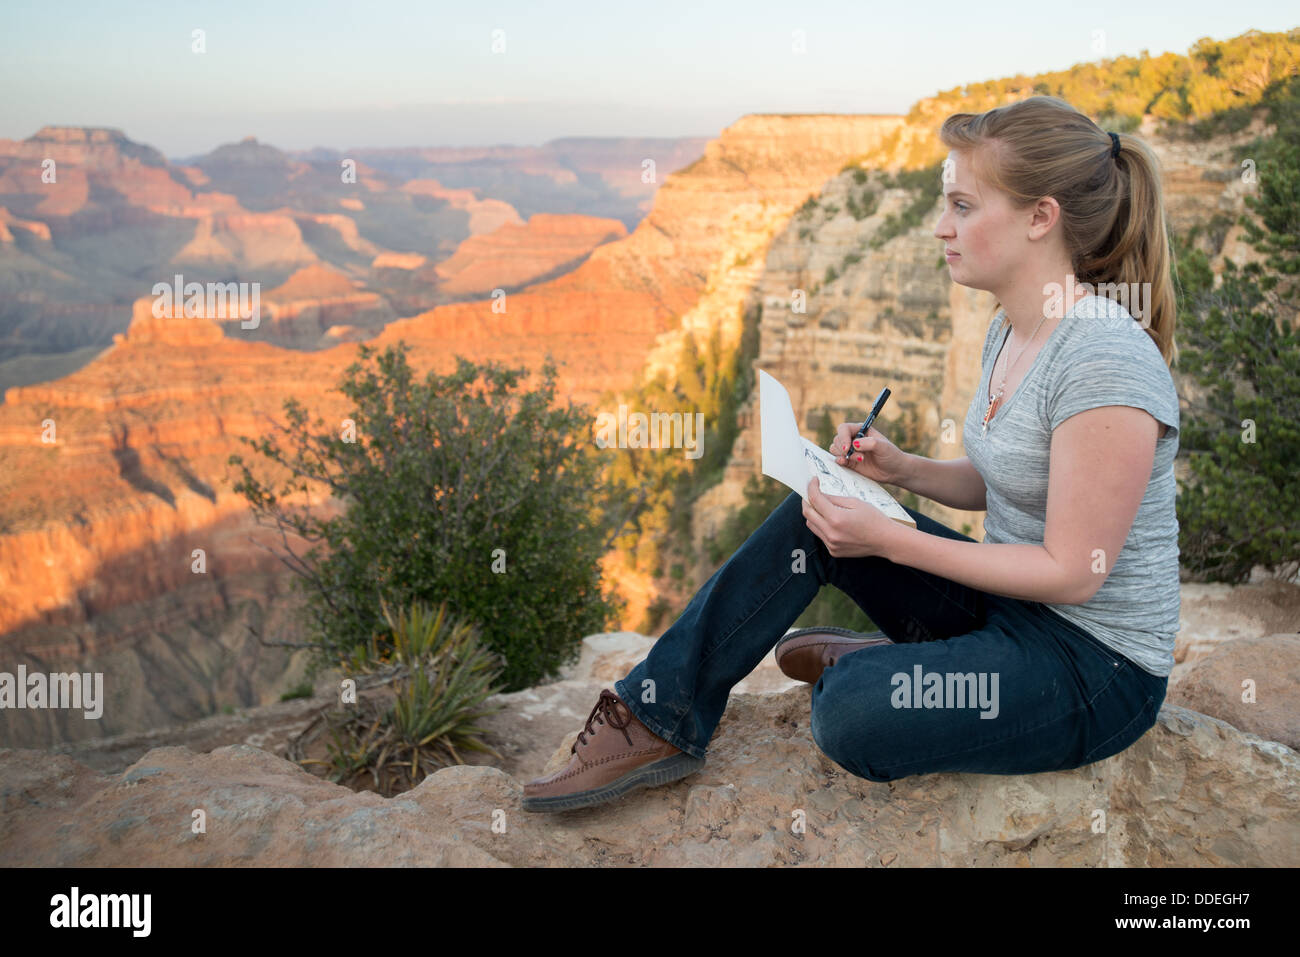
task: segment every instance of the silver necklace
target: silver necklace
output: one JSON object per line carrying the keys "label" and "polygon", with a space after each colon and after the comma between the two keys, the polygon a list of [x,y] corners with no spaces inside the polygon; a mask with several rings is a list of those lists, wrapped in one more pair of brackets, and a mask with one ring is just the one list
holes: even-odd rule
{"label": "silver necklace", "polygon": [[1050,310],[1057,304],[1057,300],[1053,300],[1043,311],[1043,317],[1025,344],[1019,352],[1015,360],[1005,366],[1001,382],[995,395],[991,397],[982,421],[982,435],[987,435],[989,422],[1000,405],[1005,389],[1007,379],[1011,370],[1023,355],[1046,319]]}

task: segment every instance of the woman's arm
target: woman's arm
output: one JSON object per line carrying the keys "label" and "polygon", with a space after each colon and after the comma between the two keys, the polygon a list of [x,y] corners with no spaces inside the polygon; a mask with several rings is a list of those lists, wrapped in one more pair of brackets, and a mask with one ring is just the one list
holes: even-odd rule
{"label": "woman's arm", "polygon": [[907,457],[907,471],[899,485],[908,490],[951,508],[970,511],[981,511],[986,509],[986,487],[982,477],[971,463],[969,457],[952,460],[938,460],[912,454]]}
{"label": "woman's arm", "polygon": [[936,536],[893,522],[885,523],[886,539],[882,554],[893,562],[917,568],[996,594],[1033,601],[1080,605],[1090,599],[1104,583],[1128,537],[1152,471],[1158,423],[1148,412],[1135,407],[1103,406],[1074,414],[1055,429],[1052,436],[1044,541],[1042,545],[965,542]]}

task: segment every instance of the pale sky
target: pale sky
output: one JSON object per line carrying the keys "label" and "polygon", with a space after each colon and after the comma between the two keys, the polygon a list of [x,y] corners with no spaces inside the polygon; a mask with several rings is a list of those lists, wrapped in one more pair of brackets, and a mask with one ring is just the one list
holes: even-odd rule
{"label": "pale sky", "polygon": [[[537,144],[563,136],[714,136],[742,115],[757,112],[902,113],[918,98],[965,83],[1058,69],[1111,56],[1186,51],[1202,36],[1225,40],[1251,29],[1276,33],[1298,25],[1294,5],[1264,0],[1243,4],[1190,0],[1178,4],[1014,2],[987,4],[941,0],[912,4],[865,2],[564,2],[342,2],[338,0],[223,0],[219,2],[50,0],[2,0],[0,15],[0,138],[24,139],[45,124],[113,126],[173,157],[193,155],[249,135],[282,148]],[[193,52],[195,29],[204,30],[205,53]]]}

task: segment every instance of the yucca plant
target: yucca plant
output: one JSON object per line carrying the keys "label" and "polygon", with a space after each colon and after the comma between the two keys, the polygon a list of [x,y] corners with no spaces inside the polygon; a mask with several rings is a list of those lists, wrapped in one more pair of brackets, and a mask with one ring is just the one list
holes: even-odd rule
{"label": "yucca plant", "polygon": [[[291,744],[290,755],[301,764],[327,765],[332,780],[354,786],[369,776],[375,789],[388,796],[410,788],[441,767],[464,763],[461,753],[473,751],[502,756],[483,740],[477,720],[502,708],[483,704],[498,689],[493,685],[502,672],[501,658],[481,643],[478,628],[468,623],[448,621],[446,601],[435,610],[418,602],[395,614],[381,601],[382,612],[391,632],[382,643],[373,639],[341,663],[346,672],[358,674],[358,689],[370,690],[389,685],[394,699],[387,705],[376,695],[360,695],[356,703],[323,714]],[[329,731],[326,760],[302,757],[307,744],[323,730]],[[391,648],[391,653],[378,653],[379,646]]]}
{"label": "yucca plant", "polygon": [[481,740],[482,731],[473,722],[501,708],[484,706],[483,701],[494,692],[493,683],[501,670],[500,657],[480,644],[477,630],[465,623],[445,628],[446,602],[435,613],[422,604],[414,603],[409,613],[404,610],[394,618],[385,604],[383,613],[393,632],[394,657],[408,675],[399,685],[392,713],[392,726],[411,755],[413,774],[427,751],[430,757],[442,754],[458,764],[463,763],[456,748],[501,755]]}

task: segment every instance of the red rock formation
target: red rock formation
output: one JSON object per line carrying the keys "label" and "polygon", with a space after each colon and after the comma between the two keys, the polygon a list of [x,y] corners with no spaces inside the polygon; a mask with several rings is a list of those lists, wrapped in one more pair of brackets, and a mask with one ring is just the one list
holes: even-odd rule
{"label": "red rock formation", "polygon": [[[320,347],[373,334],[394,318],[395,314],[383,296],[361,288],[361,284],[326,266],[319,264],[298,269],[286,282],[263,295],[264,311],[259,335],[282,345]],[[232,330],[232,334],[240,336],[240,331]]]}
{"label": "red rock formation", "polygon": [[627,231],[620,221],[586,216],[537,214],[525,224],[506,224],[490,234],[471,237],[462,242],[454,255],[416,276],[427,276],[430,270],[440,292],[457,297],[489,297],[496,288],[517,288],[542,277],[571,269],[598,245],[626,237]]}
{"label": "red rock formation", "polygon": [[22,219],[14,216],[4,207],[0,205],[0,242],[5,243],[16,242],[12,230],[17,229],[28,234],[34,239],[46,242],[51,241],[51,235],[48,225],[40,221]]}
{"label": "red rock formation", "polygon": [[522,225],[523,221],[516,210],[508,203],[497,199],[480,199],[472,189],[450,189],[431,179],[415,179],[407,182],[401,187],[402,191],[416,196],[426,196],[445,201],[453,208],[465,211],[468,215],[468,230],[471,237],[482,234],[491,233],[507,225]]}
{"label": "red rock formation", "polygon": [[193,239],[172,257],[172,263],[234,271],[240,275],[258,277],[269,271],[276,271],[318,261],[317,256],[304,241],[301,231],[292,216],[270,213],[240,212],[205,215],[196,224]]}
{"label": "red rock formation", "polygon": [[[244,339],[233,325],[219,338],[210,319],[154,319],[151,300],[137,302],[130,331],[90,365],[57,382],[7,390],[0,421],[0,631],[75,622],[141,601],[140,616],[193,580],[186,557],[218,528],[239,529],[247,504],[230,490],[229,454],[248,451],[237,437],[264,435],[290,395],[327,421],[340,421],[348,411],[334,387],[355,356],[354,344],[303,354]],[[375,345],[407,341],[416,370],[452,371],[457,355],[537,367],[548,352],[560,362],[558,389],[562,397],[591,404],[605,390],[623,390],[638,383],[651,347],[699,300],[712,268],[730,254],[735,209],[770,207],[777,223],[840,169],[846,157],[866,152],[903,121],[895,117],[793,117],[747,117],[723,133],[698,165],[665,181],[653,212],[630,236],[598,246],[574,272],[507,296],[501,313],[488,300],[447,305],[388,325]],[[252,562],[253,546],[232,531],[209,551],[209,568]],[[56,428],[56,443],[41,442],[48,421]],[[0,640],[12,650],[12,634]]]}
{"label": "red rock formation", "polygon": [[358,290],[359,284],[333,269],[321,263],[301,268],[294,273],[281,285],[264,293],[264,299],[273,302],[293,302],[354,295]]}

